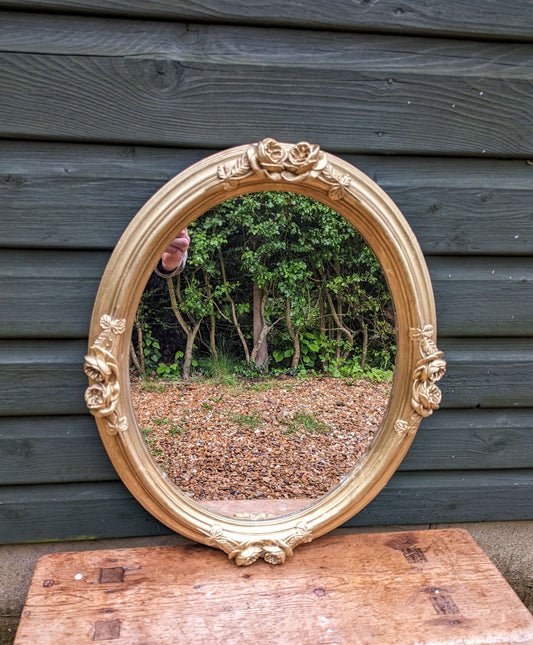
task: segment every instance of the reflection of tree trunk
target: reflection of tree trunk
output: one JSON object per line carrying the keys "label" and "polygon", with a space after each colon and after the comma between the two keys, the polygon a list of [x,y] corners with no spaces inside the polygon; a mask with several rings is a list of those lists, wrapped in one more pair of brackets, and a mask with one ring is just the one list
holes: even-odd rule
{"label": "reflection of tree trunk", "polygon": [[326,336],[326,328],[325,309],[324,296],[321,288],[319,295],[319,327],[321,336]]}
{"label": "reflection of tree trunk", "polygon": [[[325,305],[324,298],[323,289],[320,289],[319,294],[319,324],[320,334],[322,339],[326,337],[327,328],[326,327],[326,320]],[[327,370],[328,364],[325,347],[322,345],[320,352],[320,359],[322,363],[323,368]]]}
{"label": "reflection of tree trunk", "polygon": [[218,364],[219,357],[218,356],[218,352],[216,346],[216,323],[214,313],[210,313],[210,348],[213,359]]}
{"label": "reflection of tree trunk", "polygon": [[362,325],[363,341],[362,350],[361,365],[361,369],[364,370],[366,365],[367,356],[368,350],[368,329],[366,325],[365,325],[363,320]]}
{"label": "reflection of tree trunk", "polygon": [[270,328],[265,321],[265,313],[266,301],[268,294],[258,286],[257,282],[253,281],[253,340],[254,348],[252,352],[252,359],[258,366],[262,366],[266,364],[268,356],[268,347],[266,337]]}
{"label": "reflection of tree trunk", "polygon": [[132,342],[130,342],[130,353],[132,360],[138,371],[141,379],[144,380],[146,379],[146,373],[144,356],[143,339],[142,326],[137,313],[135,317],[134,324],[136,329],[137,335],[137,343],[139,355],[138,357],[136,353]]}
{"label": "reflection of tree trunk", "polygon": [[[210,336],[210,348],[211,354],[215,362],[218,363],[218,352],[216,346],[216,322],[214,313],[211,310],[210,317],[210,324],[209,328]],[[208,277],[206,272],[204,272],[204,279],[206,286],[206,294],[209,302],[212,303],[213,301],[211,286],[209,282]]]}
{"label": "reflection of tree trunk", "polygon": [[[260,301],[258,307],[258,315],[259,319],[262,323],[262,325],[256,340],[255,340],[250,359],[260,366],[266,365],[268,359],[267,342],[267,336],[269,332],[280,319],[278,319],[269,325],[265,322],[266,317],[265,313],[266,305],[268,298],[268,292],[264,289],[260,289],[257,287],[257,291],[260,296]],[[260,352],[262,352],[262,347],[265,347],[264,352],[265,356],[263,362],[260,362]],[[258,286],[254,283],[254,324],[255,322],[255,298],[256,294],[255,287]],[[254,326],[254,337],[255,335],[255,324]]]}
{"label": "reflection of tree trunk", "polygon": [[299,335],[298,330],[296,330],[293,324],[291,317],[291,306],[290,299],[287,297],[285,301],[285,305],[286,323],[289,334],[293,343],[294,351],[292,359],[291,368],[295,370],[298,365],[301,351],[300,346]]}
{"label": "reflection of tree trunk", "polygon": [[135,366],[138,372],[141,379],[141,380],[145,380],[146,376],[145,372],[142,369],[137,356],[135,350],[133,343],[133,342],[130,341],[130,355],[131,359]]}
{"label": "reflection of tree trunk", "polygon": [[198,321],[193,327],[191,331],[187,335],[187,339],[183,367],[183,378],[187,380],[190,376],[190,373],[192,361],[192,355],[195,338],[200,327],[201,321]]}
{"label": "reflection of tree trunk", "polygon": [[[343,323],[342,318],[342,312],[339,306],[339,311],[334,303],[330,291],[326,288],[326,296],[330,310],[339,331],[341,331],[345,334],[349,341],[350,345],[353,345],[353,334],[351,330],[346,327]],[[321,274],[325,284],[325,277],[322,271]]]}
{"label": "reflection of tree trunk", "polygon": [[[248,346],[237,317],[235,303],[230,294],[227,281],[226,274],[225,264],[222,251],[219,247],[219,255],[223,284],[226,297],[230,304],[232,321],[235,327],[243,348],[245,356],[246,364],[250,365],[250,358]],[[227,319],[221,311],[220,313]]]}
{"label": "reflection of tree trunk", "polygon": [[172,310],[178,321],[185,333],[187,338],[183,367],[183,378],[187,380],[190,376],[190,372],[192,361],[192,353],[195,339],[201,324],[201,319],[196,322],[192,327],[186,322],[178,308],[173,279],[170,276],[166,281],[170,297]]}

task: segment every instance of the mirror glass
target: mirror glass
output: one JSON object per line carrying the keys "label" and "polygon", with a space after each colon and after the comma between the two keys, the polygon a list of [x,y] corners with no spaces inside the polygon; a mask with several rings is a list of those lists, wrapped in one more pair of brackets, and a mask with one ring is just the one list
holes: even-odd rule
{"label": "mirror glass", "polygon": [[311,197],[289,192],[274,191],[242,194],[219,204],[191,223],[176,245],[181,253],[188,245],[185,267],[176,276],[166,277],[164,259],[147,283],[135,317],[130,349],[131,396],[139,427],[149,451],[165,476],[191,498],[222,514],[259,518],[285,514],[308,505],[335,487],[361,461],[378,430],[388,404],[396,355],[395,322],[391,297],[378,260],[356,229],[334,210]]}

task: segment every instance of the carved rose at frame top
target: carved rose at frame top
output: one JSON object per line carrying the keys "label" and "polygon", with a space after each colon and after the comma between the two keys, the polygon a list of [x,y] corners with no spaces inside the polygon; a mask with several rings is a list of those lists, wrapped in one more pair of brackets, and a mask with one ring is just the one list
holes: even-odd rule
{"label": "carved rose at frame top", "polygon": [[218,177],[223,183],[223,187],[228,190],[236,186],[240,180],[255,173],[261,176],[266,175],[270,180],[291,182],[318,179],[324,182],[330,186],[329,193],[330,198],[336,200],[344,197],[350,186],[351,180],[347,175],[340,176],[328,162],[327,158],[318,145],[305,142],[290,144],[281,143],[271,138],[267,138],[257,143],[252,144],[237,161],[219,166],[217,171]]}

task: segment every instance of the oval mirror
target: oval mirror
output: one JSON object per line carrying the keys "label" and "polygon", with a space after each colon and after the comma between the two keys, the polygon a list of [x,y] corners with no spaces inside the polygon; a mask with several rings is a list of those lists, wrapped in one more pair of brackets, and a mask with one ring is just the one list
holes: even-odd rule
{"label": "oval mirror", "polygon": [[[216,511],[236,517],[273,517],[307,506],[336,486],[363,457],[380,425],[388,401],[395,359],[395,328],[391,297],[378,261],[357,230],[333,209],[305,195],[270,191],[237,196],[219,204],[190,224],[163,258],[171,274],[165,274],[161,260],[142,294],[133,328],[131,395],[138,423],[153,458],[179,490]],[[186,248],[186,270],[180,270]]]}
{"label": "oval mirror", "polygon": [[[223,550],[239,565],[247,565],[261,557],[271,563],[282,563],[298,544],[307,542],[335,528],[365,507],[381,490],[401,462],[423,417],[430,415],[439,405],[441,395],[436,383],[446,371],[442,353],[436,348],[436,318],[432,289],[425,261],[412,231],[394,203],[372,180],[348,163],[305,142],[289,144],[266,139],[258,143],[228,149],[194,164],[163,186],[138,213],[120,239],[106,267],[94,305],[85,370],[90,380],[85,399],[96,420],[102,440],[119,476],[139,502],[160,521],[184,536]],[[173,484],[151,456],[132,403],[129,375],[130,338],[141,296],[155,266],[172,239],[204,213],[233,197],[267,191],[286,192],[307,196],[339,213],[356,228],[371,248],[383,270],[395,310],[397,356],[390,398],[379,428],[363,458],[331,490],[306,506],[268,518],[264,514],[235,517],[203,505]]]}

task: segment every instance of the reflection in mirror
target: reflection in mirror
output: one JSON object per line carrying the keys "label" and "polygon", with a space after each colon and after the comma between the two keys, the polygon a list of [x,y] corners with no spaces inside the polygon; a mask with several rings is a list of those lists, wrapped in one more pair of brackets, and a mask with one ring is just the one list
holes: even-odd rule
{"label": "reflection in mirror", "polygon": [[[151,454],[162,470],[185,494],[223,513],[252,508],[255,515],[299,509],[331,490],[363,457],[380,425],[387,405],[395,359],[395,329],[392,302],[378,261],[357,231],[339,213],[309,197],[287,192],[261,192],[235,197],[220,204],[189,225],[190,243],[186,266],[180,274],[167,278],[154,273],[145,290],[136,315],[131,344],[132,399],[140,428]],[[232,500],[255,500],[252,506],[228,504]]]}

